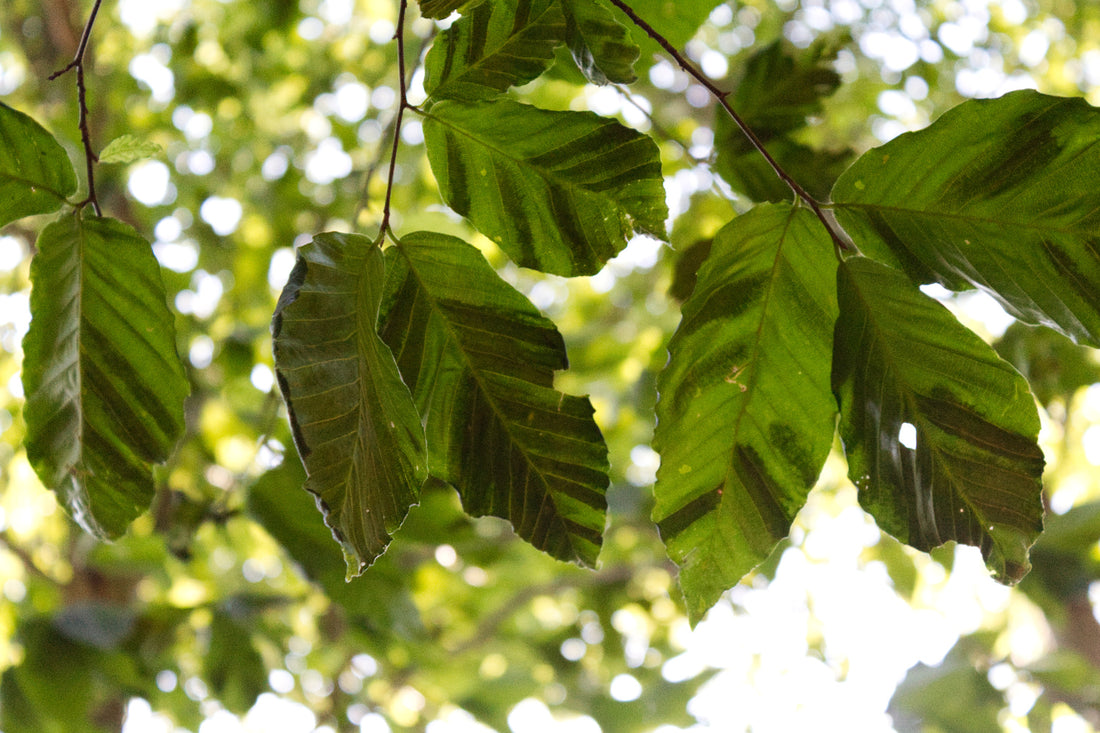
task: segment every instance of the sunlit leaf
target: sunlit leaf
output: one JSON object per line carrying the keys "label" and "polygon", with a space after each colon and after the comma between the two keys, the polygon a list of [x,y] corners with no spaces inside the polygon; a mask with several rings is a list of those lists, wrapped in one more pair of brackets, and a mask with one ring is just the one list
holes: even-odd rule
{"label": "sunlit leaf", "polygon": [[24,340],[23,384],[27,397],[25,409],[27,456],[43,484],[57,492],[61,503],[85,529],[101,537],[116,538],[150,504],[154,491],[151,463],[166,461],[184,427],[182,404],[190,389],[176,352],[173,316],[167,307],[159,267],[148,243],[127,225],[108,218],[84,218],[78,213],[53,222],[41,232],[32,264],[31,326]]}
{"label": "sunlit leaf", "polygon": [[663,456],[657,478],[654,516],[671,558],[681,566],[681,582],[692,621],[698,621],[719,596],[760,563],[784,537],[817,478],[833,441],[836,407],[830,388],[831,328],[836,316],[835,279],[836,260],[828,233],[808,210],[776,205],[758,207],[720,230],[683,311],[683,320],[669,346],[670,360],[659,380],[658,422],[653,445]]}
{"label": "sunlit leaf", "polygon": [[75,172],[65,151],[52,135],[30,117],[0,102],[0,227],[28,215],[48,213],[58,209],[77,188]]}
{"label": "sunlit leaf", "polygon": [[864,253],[903,269],[919,282],[938,281],[953,290],[976,286],[994,296],[1010,313],[1029,323],[1051,326],[1081,343],[1100,347],[1100,187],[1094,185],[1100,173],[1100,113],[1083,100],[1052,97],[1025,89],[997,99],[968,101],[949,111],[927,129],[901,136],[861,157],[838,181],[833,192],[839,220]]}
{"label": "sunlit leaf", "polygon": [[425,60],[425,90],[432,99],[455,98],[470,100],[491,96],[512,86],[523,84],[540,75],[553,61],[555,48],[562,43],[565,35],[565,22],[560,5],[554,0],[512,0],[508,2],[483,2],[438,36]]}
{"label": "sunlit leaf", "polygon": [[156,156],[162,152],[161,146],[148,140],[143,140],[127,133],[111,141],[103,150],[98,157],[100,163],[128,163]]}
{"label": "sunlit leaf", "polygon": [[618,83],[631,84],[637,79],[632,67],[640,55],[639,47],[631,38],[629,29],[617,20],[615,16],[601,0],[562,0],[566,23],[566,40],[575,61],[588,80],[596,84]]}
{"label": "sunlit leaf", "polygon": [[1041,476],[1045,460],[1036,442],[1039,425],[1037,411],[1026,381],[975,334],[961,325],[945,307],[920,292],[900,271],[858,256],[842,265],[838,279],[839,317],[836,328],[833,382],[841,409],[840,429],[851,477],[859,490],[860,501],[884,530],[918,549],[930,549],[951,541],[979,546],[996,578],[1007,583],[1017,582],[1029,569],[1028,552],[1042,528]]}
{"label": "sunlit leaf", "polygon": [[348,576],[357,575],[380,555],[416,500],[427,475],[424,435],[419,416],[390,351],[375,332],[384,279],[383,257],[375,244],[364,236],[324,233],[300,249],[296,265],[281,296],[272,325],[277,374],[292,423],[294,438],[308,475],[305,488],[315,495],[329,527],[344,550]]}
{"label": "sunlit leaf", "polygon": [[529,301],[498,277],[477,249],[456,238],[430,233],[407,234],[389,256],[386,315],[382,331],[425,418],[433,473],[456,487],[469,514],[508,518],[522,538],[557,558],[592,566],[597,560],[605,522],[607,475],[607,450],[587,399],[561,393],[553,388],[554,371],[567,367],[564,345],[558,331]]}
{"label": "sunlit leaf", "polygon": [[436,104],[425,114],[424,127],[428,156],[443,196],[450,207],[467,218],[520,265],[560,275],[592,274],[623,248],[633,232],[664,238],[667,209],[658,149],[652,139],[611,120],[586,112],[548,111],[506,100],[476,103],[447,100]]}

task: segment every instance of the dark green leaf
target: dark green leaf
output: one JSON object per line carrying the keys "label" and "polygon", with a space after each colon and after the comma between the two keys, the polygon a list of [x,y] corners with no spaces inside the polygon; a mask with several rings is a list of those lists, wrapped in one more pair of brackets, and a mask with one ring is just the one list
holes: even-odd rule
{"label": "dark green leaf", "polygon": [[212,692],[227,709],[242,715],[251,708],[259,695],[267,689],[267,669],[263,659],[252,642],[248,628],[236,621],[220,608],[211,620],[209,641],[207,652],[203,657],[204,678],[210,684]]}
{"label": "dark green leaf", "polygon": [[182,404],[190,389],[175,349],[174,319],[167,306],[158,265],[148,243],[127,225],[108,218],[84,218],[78,213],[50,224],[41,232],[32,264],[31,326],[23,342],[27,456],[43,484],[57,492],[62,504],[85,529],[101,537],[116,538],[149,504],[155,491],[150,463],[166,461],[184,427]]}
{"label": "dark green leaf", "polygon": [[524,84],[540,75],[554,59],[554,49],[563,42],[565,34],[565,23],[560,5],[554,0],[511,0],[507,2],[482,3],[457,21],[437,38],[425,60],[425,90],[432,99],[454,98],[469,100],[490,97],[512,86]]}
{"label": "dark green leaf", "polygon": [[[732,106],[763,141],[806,127],[809,119],[823,112],[822,100],[834,93],[840,84],[840,76],[831,66],[832,56],[815,47],[804,51],[798,51],[784,41],[776,41],[753,53],[748,59],[730,101]],[[744,153],[752,148],[746,138],[729,123],[725,132]],[[718,115],[727,118],[720,110]]]}
{"label": "dark green leaf", "polygon": [[[739,114],[765,144],[769,152],[789,174],[813,195],[824,198],[853,155],[849,150],[817,151],[789,136],[805,127],[811,118],[823,113],[823,100],[834,93],[841,80],[831,64],[834,53],[817,45],[800,52],[784,42],[776,41],[753,53],[746,61],[730,101]],[[756,201],[783,201],[792,199],[791,189],[776,174],[724,111],[718,107],[715,128],[716,170],[737,191]]]}
{"label": "dark green leaf", "polygon": [[476,248],[455,238],[433,233],[408,234],[390,255],[386,315],[382,330],[425,418],[433,473],[456,487],[468,512],[476,516],[491,515],[510,520],[520,536],[555,557],[591,566],[597,561],[605,521],[608,453],[588,400],[553,390],[554,371],[567,367],[564,345],[558,331],[529,301],[499,278]]}
{"label": "dark green leaf", "polygon": [[629,29],[617,20],[615,16],[601,0],[562,0],[566,23],[566,41],[578,67],[589,81],[596,84],[618,83],[629,84],[637,80],[633,67],[640,54],[640,49],[631,38]]}
{"label": "dark green leaf", "polygon": [[1029,568],[1028,551],[1042,529],[1041,476],[1045,459],[1036,442],[1039,425],[1036,407],[1025,380],[974,333],[963,327],[945,307],[920,292],[900,271],[858,256],[842,265],[838,278],[839,317],[836,330],[832,381],[842,410],[840,428],[851,476],[860,493],[860,501],[884,530],[918,549],[928,550],[951,540],[980,547],[989,566],[1000,581],[1014,584]]}
{"label": "dark green leaf", "polygon": [[1100,113],[1081,99],[1054,98],[1025,89],[997,99],[968,101],[949,111],[926,130],[905,134],[861,157],[838,181],[833,192],[839,220],[864,253],[903,269],[918,282],[937,281],[954,290],[975,286],[993,295],[1013,315],[1029,323],[1047,325],[1081,342],[1100,347],[1100,189],[1095,183],[1100,172]]}
{"label": "dark green leaf", "polygon": [[74,169],[64,150],[54,137],[30,117],[0,102],[0,227],[25,216],[55,212],[76,189],[77,185]]}
{"label": "dark green leaf", "polygon": [[480,5],[486,0],[421,0],[420,5],[421,15],[426,18],[435,19],[442,19],[448,17],[451,13],[456,11],[464,13],[475,7]]}
{"label": "dark green leaf", "polygon": [[[727,145],[733,137],[727,137],[716,142],[717,157],[714,168],[734,190],[757,202],[779,202],[792,200],[793,195],[791,188],[777,176],[773,168],[755,149],[746,151],[740,143]],[[822,200],[826,198],[835,181],[842,174],[853,156],[850,150],[828,151],[817,150],[780,136],[768,142],[765,147],[779,165],[812,195]],[[728,135],[744,137],[740,130],[730,130]],[[729,129],[731,123],[720,123],[718,129]]]}
{"label": "dark green leaf", "polygon": [[313,496],[300,488],[307,478],[300,462],[290,457],[281,466],[265,473],[248,491],[248,511],[281,545],[309,579],[321,586],[328,598],[343,607],[348,616],[365,629],[383,646],[394,635],[408,639],[419,626],[418,612],[400,570],[380,571],[385,565],[386,557],[379,559],[368,574],[352,583],[346,582],[346,564],[339,548],[332,540],[332,534],[317,511]]}
{"label": "dark green leaf", "polygon": [[831,328],[836,316],[833,243],[810,211],[782,205],[761,206],[734,220],[716,236],[693,293],[683,307],[683,321],[669,345],[670,361],[657,383],[660,396],[654,446],[662,455],[653,514],[672,559],[681,566],[681,579],[691,621],[698,621],[719,596],[766,558],[776,544],[784,538],[819,473],[832,445],[836,408],[830,389]]}
{"label": "dark green leaf", "polygon": [[548,111],[506,100],[476,103],[447,100],[434,105],[425,115],[424,127],[428,156],[442,195],[450,207],[467,218],[520,265],[566,276],[592,274],[623,248],[635,231],[664,239],[667,211],[658,149],[652,139],[615,122],[587,112]]}
{"label": "dark green leaf", "polygon": [[381,554],[417,499],[427,475],[424,435],[419,416],[390,351],[375,332],[384,279],[383,257],[374,242],[362,236],[324,233],[299,250],[297,263],[281,296],[273,319],[274,353],[278,379],[289,411],[295,441],[308,475],[305,488],[315,495],[328,525],[345,552],[348,578],[357,575]]}

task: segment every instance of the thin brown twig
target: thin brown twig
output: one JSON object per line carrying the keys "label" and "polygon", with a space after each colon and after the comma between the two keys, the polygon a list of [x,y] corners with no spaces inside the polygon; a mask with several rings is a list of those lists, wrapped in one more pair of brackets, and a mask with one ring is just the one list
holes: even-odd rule
{"label": "thin brown twig", "polygon": [[88,197],[82,204],[90,203],[96,215],[100,216],[101,212],[95,188],[94,173],[94,164],[99,160],[92,148],[88,118],[89,112],[86,99],[85,68],[85,58],[92,30],[103,0],[95,0],[94,4],[84,28],[78,47],[72,61],[62,69],[53,73],[47,78],[51,81],[74,69],[76,73],[79,115],[78,122],[85,154],[86,170],[88,185]]}
{"label": "thin brown twig", "polygon": [[387,186],[382,218],[379,228],[379,240],[388,233],[394,236],[389,224],[391,202],[396,166],[396,160],[399,147],[401,128],[404,113],[406,109],[411,107],[407,98],[407,90],[404,39],[404,29],[407,6],[407,0],[400,0],[399,14],[394,37],[397,41],[399,76],[399,88],[400,92],[398,112],[394,123],[393,138],[390,161],[387,179]]}
{"label": "thin brown twig", "polygon": [[837,250],[854,252],[854,245],[829,211],[825,211],[822,205],[787,173],[767,150],[763,143],[751,128],[732,107],[728,100],[729,92],[721,89],[712,82],[661,34],[644,20],[622,0],[610,0],[610,2],[624,12],[632,22],[640,28],[664,49],[684,71],[710,92],[750,142],[757,152],[762,155],[776,174],[792,191],[801,200],[808,205],[829,233]]}

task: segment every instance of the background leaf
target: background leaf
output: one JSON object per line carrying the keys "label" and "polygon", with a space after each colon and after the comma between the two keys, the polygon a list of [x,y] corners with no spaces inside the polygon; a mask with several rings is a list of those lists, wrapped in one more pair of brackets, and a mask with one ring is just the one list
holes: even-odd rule
{"label": "background leaf", "polygon": [[640,49],[631,38],[629,29],[617,20],[615,16],[601,0],[562,0],[566,24],[566,41],[578,67],[590,82],[601,85],[610,83],[631,84],[637,79],[632,67],[640,56]]}
{"label": "background leaf", "polygon": [[297,263],[279,301],[272,324],[276,370],[294,431],[294,440],[309,476],[304,487],[315,495],[329,527],[344,549],[348,577],[359,574],[383,552],[415,501],[427,476],[426,451],[420,418],[389,349],[375,333],[384,277],[383,257],[374,242],[364,236],[324,233],[299,250]]}
{"label": "background leaf", "polygon": [[159,155],[162,151],[161,146],[150,141],[140,139],[132,135],[126,134],[112,140],[103,150],[98,157],[100,163],[106,164],[113,163],[128,163]]}
{"label": "background leaf", "polygon": [[[776,41],[747,56],[730,102],[779,164],[813,195],[823,199],[853,156],[850,150],[816,150],[798,139],[797,134],[824,111],[823,100],[832,95],[840,85],[840,75],[833,69],[837,47],[823,38],[806,50],[799,50],[782,41]],[[737,191],[756,201],[785,201],[791,198],[790,188],[779,178],[725,111],[717,107],[715,125],[715,169]]]}
{"label": "background leaf", "polygon": [[928,128],[899,137],[863,155],[837,182],[832,199],[838,203],[837,217],[864,253],[903,269],[918,282],[937,282],[956,290],[974,286],[991,294],[1013,315],[1029,323],[1051,326],[1081,343],[1100,347],[1100,208],[1100,189],[1093,184],[1100,172],[1100,113],[1081,99],[1056,98],[1025,89],[991,100],[969,100],[949,111]]}
{"label": "background leaf", "polygon": [[836,261],[828,234],[809,210],[776,205],[757,207],[719,231],[683,311],[683,321],[669,344],[670,362],[659,378],[658,422],[653,444],[663,458],[657,476],[654,516],[671,558],[681,566],[680,580],[692,621],[698,621],[720,595],[766,558],[776,544],[786,536],[832,446],[836,408],[829,386],[830,328],[836,316],[834,274]]}
{"label": "background leaf", "polygon": [[0,102],[0,227],[25,216],[55,212],[76,189],[77,185],[74,169],[65,151],[53,136],[30,117]]}
{"label": "background leaf", "polygon": [[555,327],[527,299],[498,277],[477,249],[454,237],[424,232],[406,236],[388,258],[387,309],[381,332],[393,350],[426,423],[433,474],[456,486],[466,510],[475,516],[490,515],[510,520],[518,534],[536,547],[560,559],[594,567],[601,546],[606,511],[607,451],[588,400],[553,390],[554,371],[567,367],[564,345]]}
{"label": "background leaf", "polygon": [[566,276],[592,274],[623,248],[633,232],[664,239],[667,211],[658,149],[652,139],[611,120],[586,112],[548,111],[506,100],[472,103],[447,100],[435,105],[424,116],[424,130],[428,156],[444,199],[450,207],[467,218],[521,266]]}
{"label": "background leaf", "polygon": [[[974,333],[960,324],[945,307],[923,294],[900,271],[858,256],[844,262],[837,279],[840,314],[836,330],[832,381],[841,407],[840,430],[852,480],[860,491],[860,502],[888,533],[918,549],[928,550],[951,540],[980,547],[989,567],[1000,581],[1014,584],[1029,570],[1028,551],[1042,529],[1041,477],[1045,460],[1036,442],[1039,425],[1036,407],[1025,380]],[[904,424],[911,426],[910,439],[901,437]],[[915,451],[903,442],[916,443]]]}
{"label": "background leaf", "polygon": [[164,287],[150,245],[128,226],[113,219],[84,217],[78,212],[48,225],[38,238],[38,251],[31,263],[31,326],[24,340],[23,384],[27,397],[25,409],[27,456],[43,483],[58,493],[61,503],[86,530],[101,537],[118,538],[132,520],[147,508],[155,491],[150,463],[166,461],[184,427],[182,404],[190,389],[175,349],[174,319],[166,304]]}
{"label": "background leaf", "polygon": [[554,0],[513,0],[509,2],[493,2],[483,3],[474,8],[437,37],[425,59],[425,90],[432,99],[455,98],[470,100],[492,96],[512,86],[524,84],[540,75],[553,61],[555,48],[562,43],[565,33],[565,23],[560,5]]}

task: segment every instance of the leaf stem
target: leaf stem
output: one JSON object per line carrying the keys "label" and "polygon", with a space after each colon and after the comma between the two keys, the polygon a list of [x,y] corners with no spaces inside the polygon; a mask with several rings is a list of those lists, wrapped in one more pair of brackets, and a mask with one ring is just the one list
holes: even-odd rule
{"label": "leaf stem", "polygon": [[91,204],[97,217],[102,215],[97,196],[94,177],[94,164],[99,160],[92,148],[88,117],[89,111],[86,98],[85,71],[85,58],[92,30],[103,0],[95,0],[93,7],[87,20],[77,49],[72,61],[63,68],[53,73],[47,78],[51,81],[74,69],[76,73],[79,115],[78,122],[85,154],[86,172],[88,184],[88,196],[80,205]]}
{"label": "leaf stem", "polygon": [[393,137],[382,220],[379,227],[379,241],[388,233],[396,239],[389,224],[391,208],[391,198],[393,189],[397,155],[399,147],[401,127],[405,110],[413,106],[408,103],[407,92],[404,35],[405,18],[407,7],[407,0],[401,0],[394,38],[397,40],[399,76],[399,105],[394,124]]}
{"label": "leaf stem", "polygon": [[791,189],[795,196],[809,206],[829,233],[837,250],[851,252],[856,249],[850,239],[832,216],[825,212],[822,203],[818,201],[787,173],[768,151],[758,136],[733,108],[728,99],[730,92],[722,90],[712,82],[659,32],[644,20],[622,0],[609,1],[627,15],[630,20],[663,48],[677,63],[683,70],[709,91],[750,142],[753,147],[766,161],[779,178]]}

